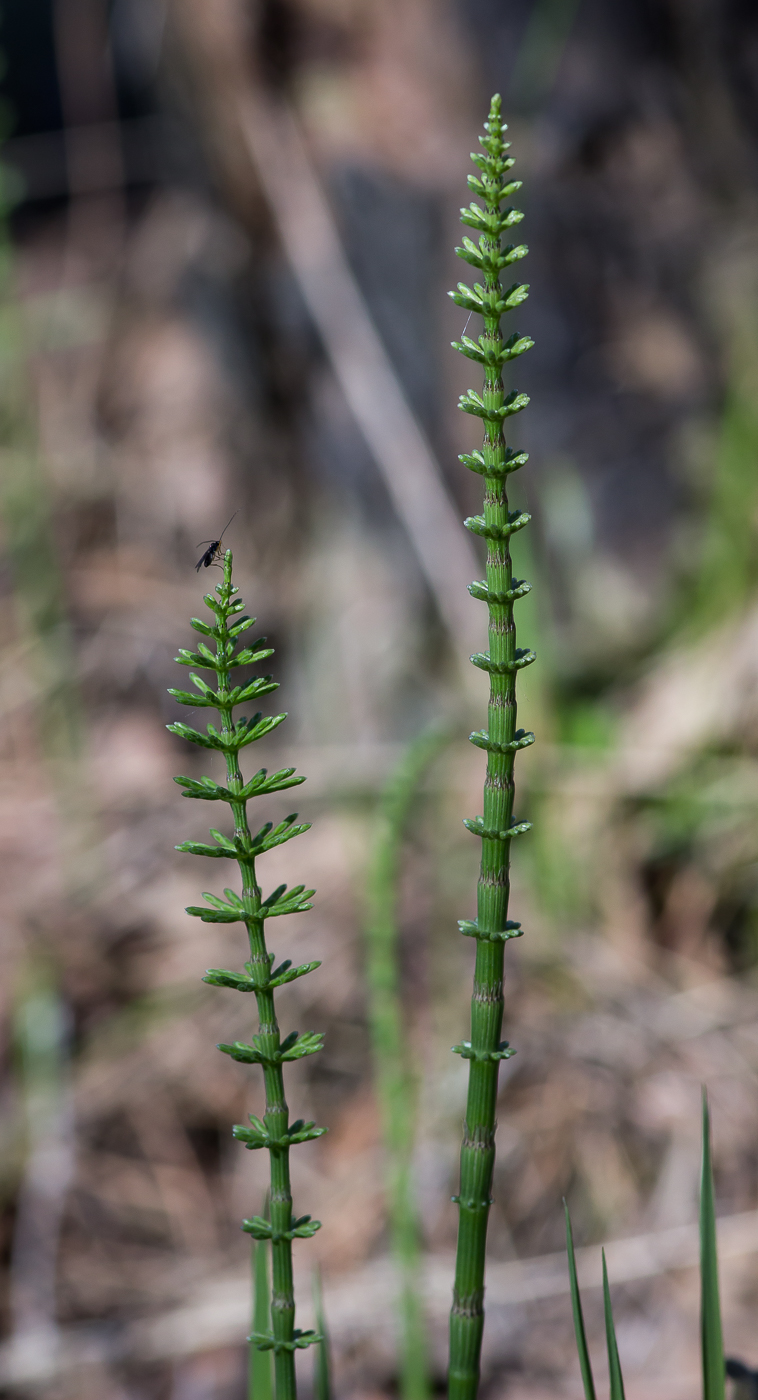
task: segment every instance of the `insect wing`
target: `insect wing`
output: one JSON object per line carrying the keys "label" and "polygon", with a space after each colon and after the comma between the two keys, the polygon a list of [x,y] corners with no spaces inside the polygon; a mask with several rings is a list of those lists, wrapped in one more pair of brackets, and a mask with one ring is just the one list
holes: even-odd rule
{"label": "insect wing", "polygon": [[199,572],[200,568],[204,566],[208,568],[214,559],[218,545],[218,541],[214,541],[201,557],[196,566],[196,572]]}
{"label": "insect wing", "polygon": [[208,568],[218,556],[220,552],[220,547],[223,536],[238,512],[235,511],[230,519],[227,523],[219,538],[214,540],[199,542],[208,544],[208,548],[201,557],[196,566],[196,573],[203,567]]}

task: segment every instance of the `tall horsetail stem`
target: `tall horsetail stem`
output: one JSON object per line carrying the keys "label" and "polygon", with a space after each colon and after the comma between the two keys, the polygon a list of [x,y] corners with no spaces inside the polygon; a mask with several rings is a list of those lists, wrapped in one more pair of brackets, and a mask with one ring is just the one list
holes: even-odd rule
{"label": "tall horsetail stem", "polygon": [[513,578],[509,537],[529,522],[528,513],[508,510],[506,477],[525,463],[528,456],[505,445],[504,420],[528,405],[527,395],[504,391],[501,367],[533,346],[529,337],[503,339],[500,319],[526,299],[528,287],[517,283],[505,290],[499,281],[502,270],[528,253],[525,245],[502,244],[502,235],[523,219],[521,211],[500,205],[522,185],[508,176],[514,161],[507,153],[498,94],[492,100],[484,135],[479,138],[484,153],[471,155],[481,174],[468,176],[468,185],[484,204],[473,203],[461,211],[462,222],[480,232],[478,246],[467,236],[456,253],[483,274],[484,282],[471,289],[461,283],[451,297],[462,309],[483,316],[484,329],[476,342],[465,335],[453,347],[484,367],[483,396],[470,390],[460,398],[460,409],[483,420],[484,438],[481,450],[460,458],[468,468],[485,478],[484,514],[465,520],[466,527],[487,541],[486,580],[469,585],[471,594],[489,605],[489,651],[471,656],[472,663],[490,674],[488,729],[471,734],[471,742],[488,753],[482,815],[464,823],[483,842],[475,921],[461,921],[461,932],[477,941],[471,1017],[471,1039],[453,1048],[469,1062],[469,1085],[461,1155],[457,1260],[450,1330],[449,1394],[452,1400],[474,1400],[478,1388],[484,1316],[484,1278],[486,1239],[495,1153],[496,1105],[499,1063],[514,1053],[502,1039],[504,944],[521,933],[520,925],[508,919],[510,844],[530,826],[513,818],[515,752],[534,742],[534,735],[516,728],[516,673],[535,659],[533,652],[517,648],[512,605],[529,591],[529,583]]}
{"label": "tall horsetail stem", "polygon": [[238,650],[239,639],[257,620],[245,615],[232,579],[232,552],[226,550],[222,583],[203,600],[216,619],[211,623],[192,618],[191,627],[215,643],[215,653],[202,641],[195,652],[180,649],[177,663],[215,673],[216,690],[194,673],[189,674],[197,693],[171,689],[169,693],[181,704],[218,710],[221,730],[208,723],[203,734],[180,722],[167,726],[171,732],[204,748],[225,754],[228,787],[208,778],[176,777],[184,796],[228,803],[235,824],[232,838],[212,829],[213,844],[184,841],[177,849],[191,854],[238,861],[243,892],[225,889],[224,898],[205,893],[206,906],[188,908],[187,913],[209,923],[243,923],[247,929],[250,955],[243,972],[210,969],[203,980],[209,984],[255,994],[259,1023],[250,1043],[220,1044],[219,1049],[241,1063],[259,1065],[263,1071],[266,1105],[263,1119],[250,1115],[250,1126],[236,1125],[232,1134],[250,1150],[267,1148],[270,1154],[270,1220],[255,1215],[241,1226],[256,1241],[269,1240],[272,1248],[272,1333],[254,1332],[249,1340],[261,1350],[273,1350],[277,1400],[296,1400],[295,1351],[321,1339],[313,1331],[299,1332],[295,1327],[292,1257],[292,1239],[311,1237],[321,1226],[309,1216],[293,1218],[289,1165],[289,1147],[321,1136],[327,1130],[299,1120],[289,1125],[282,1066],[321,1049],[321,1034],[292,1032],[281,1040],[274,1004],[275,989],[319,967],[319,961],[293,967],[289,959],[273,969],[274,955],[268,951],[264,934],[265,919],[310,909],[313,890],[281,885],[264,899],[256,877],[256,858],[307,830],[308,824],[296,824],[296,813],[275,825],[268,821],[253,835],[247,820],[247,802],[252,798],[287,789],[305,781],[287,767],[269,776],[264,767],[245,783],[239,767],[239,751],[274,730],[287,715],[233,719],[233,709],[279,688],[271,676],[257,677],[232,686],[231,670],[258,664],[273,654],[262,639]]}

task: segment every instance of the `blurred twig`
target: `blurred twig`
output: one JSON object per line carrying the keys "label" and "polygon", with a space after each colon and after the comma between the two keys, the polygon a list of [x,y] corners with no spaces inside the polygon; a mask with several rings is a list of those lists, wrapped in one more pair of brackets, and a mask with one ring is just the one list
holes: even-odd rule
{"label": "blurred twig", "polygon": [[[74,1327],[62,1329],[57,1364],[44,1355],[15,1357],[7,1344],[0,1349],[0,1385],[33,1386],[54,1375],[59,1378],[105,1362],[155,1361],[192,1355],[218,1347],[241,1344],[250,1328],[249,1309],[242,1277],[236,1273],[210,1280],[201,1292],[183,1306],[131,1324],[119,1337],[93,1335],[91,1330]],[[335,1344],[348,1340],[354,1348],[359,1337],[390,1327],[391,1309],[396,1274],[389,1260],[378,1259],[324,1289],[324,1302]],[[616,1284],[658,1277],[672,1271],[697,1267],[699,1256],[699,1226],[693,1224],[611,1242],[604,1247],[608,1269]],[[564,1250],[532,1258],[488,1265],[488,1298],[489,1308],[514,1306],[565,1296],[571,1289]],[[719,1256],[722,1263],[758,1253],[758,1210],[723,1218],[717,1224]],[[424,1259],[423,1284],[430,1320],[442,1323],[449,1307],[451,1257],[434,1255]],[[578,1279],[583,1291],[602,1285],[602,1245],[591,1245],[576,1249]]]}
{"label": "blurred twig", "polygon": [[475,615],[465,589],[480,570],[475,553],[460,528],[457,510],[448,494],[435,456],[415,417],[349,265],[332,214],[296,122],[288,106],[265,101],[252,91],[240,104],[239,115],[243,136],[270,205],[299,287],[324,344],[338,382],[384,478],[394,506],[408,534],[424,574],[457,649],[467,651],[475,640]]}

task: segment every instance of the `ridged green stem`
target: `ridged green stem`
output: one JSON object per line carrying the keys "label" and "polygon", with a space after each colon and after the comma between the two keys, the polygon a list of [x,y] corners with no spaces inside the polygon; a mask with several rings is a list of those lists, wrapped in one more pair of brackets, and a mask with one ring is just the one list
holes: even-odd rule
{"label": "ridged green stem", "polygon": [[[275,1343],[293,1342],[295,1311],[291,1239],[283,1237],[292,1227],[292,1203],[289,1166],[289,1148],[270,1153],[270,1214],[272,1230],[272,1277],[271,1322]],[[255,990],[258,1018],[258,1031],[265,1054],[274,1055],[280,1050],[281,1039],[272,990],[262,989],[268,979],[270,966],[266,945],[263,919],[260,914],[262,891],[256,881],[255,858],[241,858],[237,861],[242,880],[242,896],[248,916],[246,922],[254,980],[262,983]],[[265,1104],[264,1122],[271,1137],[280,1139],[286,1135],[289,1121],[281,1064],[264,1065]],[[275,1349],[274,1362],[277,1400],[296,1400],[294,1351]],[[246,804],[232,802],[231,809],[234,819],[234,835],[248,845],[252,837],[247,818]],[[243,782],[237,752],[226,752],[228,788],[232,794],[242,790]],[[221,731],[228,740],[233,738],[232,705],[219,700],[217,705],[221,718]],[[230,693],[232,688],[229,669],[221,667],[218,672],[218,692]],[[229,641],[226,618],[219,618],[220,654]]]}
{"label": "ridged green stem", "polygon": [[509,512],[506,484],[508,474],[525,463],[526,456],[507,447],[503,432],[504,419],[527,405],[526,395],[504,393],[501,365],[532,347],[529,338],[502,340],[501,316],[526,298],[527,288],[520,284],[503,291],[499,271],[528,251],[523,245],[502,246],[502,233],[521,220],[520,211],[500,208],[503,200],[521,185],[506,175],[514,161],[505,155],[499,97],[494,97],[481,142],[485,154],[472,156],[482,175],[469,177],[469,185],[484,202],[462,210],[462,221],[481,231],[478,247],[467,237],[457,253],[483,273],[485,282],[471,289],[462,284],[452,296],[460,306],[483,316],[483,332],[476,342],[465,337],[455,347],[485,367],[483,395],[470,391],[461,398],[461,409],[482,419],[485,433],[481,451],[460,459],[485,479],[484,514],[465,521],[468,528],[487,540],[486,580],[471,585],[471,593],[489,604],[489,652],[472,657],[473,663],[491,675],[487,730],[470,736],[473,742],[488,753],[482,816],[465,823],[482,841],[476,921],[461,923],[462,932],[477,941],[471,1016],[471,1039],[455,1049],[469,1060],[469,1083],[460,1168],[458,1247],[450,1335],[449,1393],[452,1400],[474,1400],[478,1387],[484,1315],[485,1252],[495,1154],[496,1104],[500,1061],[515,1053],[502,1041],[504,944],[521,930],[508,920],[510,844],[529,824],[515,822],[513,814],[515,752],[534,740],[516,728],[516,672],[534,659],[533,653],[517,650],[513,607],[530,586],[513,578],[508,539],[530,519],[525,513]]}
{"label": "ridged green stem", "polygon": [[312,890],[282,886],[265,900],[256,877],[256,857],[308,829],[295,824],[296,814],[275,826],[269,821],[254,835],[247,820],[247,803],[251,796],[287,789],[304,781],[289,767],[269,777],[263,768],[246,785],[239,766],[239,751],[271,730],[287,716],[233,720],[234,707],[278,688],[269,675],[235,685],[230,674],[234,668],[255,664],[273,654],[260,643],[237,652],[240,636],[256,621],[241,614],[232,580],[232,554],[226,551],[223,583],[203,600],[215,615],[214,626],[192,618],[193,628],[216,641],[215,654],[202,642],[196,652],[180,651],[178,663],[214,672],[218,687],[214,690],[193,673],[190,677],[198,693],[170,691],[181,704],[215,707],[220,716],[220,730],[208,725],[205,735],[181,723],[168,726],[171,731],[201,746],[225,753],[228,786],[222,787],[210,779],[177,778],[187,797],[226,802],[235,823],[232,838],[212,829],[215,845],[186,841],[177,849],[202,856],[235,859],[241,873],[242,895],[225,889],[225,899],[206,894],[209,907],[190,907],[187,912],[208,922],[245,923],[250,955],[243,974],[211,968],[204,981],[255,994],[259,1028],[251,1043],[222,1044],[218,1048],[240,1062],[261,1065],[265,1087],[265,1110],[263,1120],[250,1116],[251,1127],[237,1125],[233,1134],[250,1149],[268,1148],[270,1156],[270,1219],[252,1217],[242,1227],[256,1239],[272,1241],[271,1333],[254,1331],[251,1341],[262,1350],[273,1350],[277,1400],[296,1400],[295,1351],[319,1339],[313,1333],[296,1331],[291,1239],[311,1236],[320,1226],[309,1217],[293,1220],[289,1164],[290,1145],[320,1136],[323,1131],[301,1121],[290,1126],[282,1064],[319,1050],[321,1037],[311,1033],[281,1037],[274,1004],[274,988],[319,967],[317,961],[292,969],[289,960],[272,972],[273,954],[268,952],[265,936],[265,918],[309,909]]}

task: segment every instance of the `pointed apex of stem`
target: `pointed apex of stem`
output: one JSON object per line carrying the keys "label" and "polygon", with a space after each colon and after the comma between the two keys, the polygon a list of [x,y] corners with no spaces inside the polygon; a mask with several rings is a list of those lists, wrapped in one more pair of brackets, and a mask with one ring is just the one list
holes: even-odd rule
{"label": "pointed apex of stem", "polygon": [[233,561],[233,555],[231,549],[226,549],[224,557],[224,582],[226,585],[230,585],[231,581]]}
{"label": "pointed apex of stem", "polygon": [[508,129],[507,124],[501,121],[502,103],[500,93],[496,93],[492,96],[491,100],[488,118],[484,124],[486,130],[490,137],[500,138],[502,133]]}

